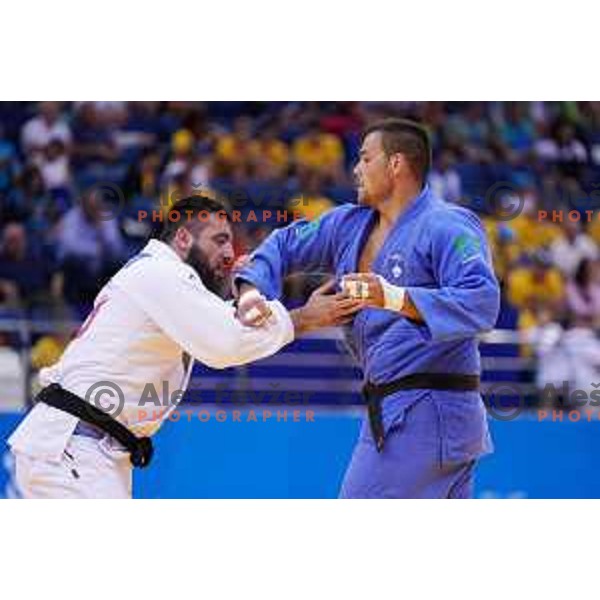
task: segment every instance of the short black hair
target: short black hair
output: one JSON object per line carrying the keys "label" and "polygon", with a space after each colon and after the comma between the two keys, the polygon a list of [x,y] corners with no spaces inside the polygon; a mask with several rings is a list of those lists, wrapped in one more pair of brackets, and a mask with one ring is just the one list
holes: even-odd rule
{"label": "short black hair", "polygon": [[203,213],[222,213],[224,219],[228,219],[229,215],[225,204],[215,199],[199,194],[178,200],[167,212],[163,219],[162,225],[156,236],[160,240],[166,242],[170,242],[179,228],[189,223],[195,223],[201,226],[205,221],[197,217]]}
{"label": "short black hair", "polygon": [[384,151],[388,157],[398,153],[403,154],[415,176],[418,180],[424,183],[431,168],[432,160],[431,144],[429,134],[425,126],[415,121],[398,118],[388,118],[374,123],[367,127],[363,134],[363,139],[371,133],[380,132],[382,136],[382,143]]}

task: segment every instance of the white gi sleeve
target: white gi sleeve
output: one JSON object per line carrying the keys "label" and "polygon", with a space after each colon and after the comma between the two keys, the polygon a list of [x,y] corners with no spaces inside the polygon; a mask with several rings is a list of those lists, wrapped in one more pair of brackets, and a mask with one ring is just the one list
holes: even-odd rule
{"label": "white gi sleeve", "polygon": [[244,364],[272,355],[294,339],[294,328],[288,311],[277,301],[268,302],[274,316],[261,328],[249,328],[241,325],[234,315],[235,309],[206,288],[195,271],[184,263],[148,259],[139,261],[127,269],[127,276],[114,279],[113,283],[125,293],[172,339],[196,359],[210,367],[219,369]]}

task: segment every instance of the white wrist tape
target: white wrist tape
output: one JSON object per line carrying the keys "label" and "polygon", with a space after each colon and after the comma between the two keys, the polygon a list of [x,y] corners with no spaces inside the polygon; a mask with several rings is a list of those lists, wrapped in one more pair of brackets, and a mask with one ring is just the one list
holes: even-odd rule
{"label": "white wrist tape", "polygon": [[378,278],[382,286],[384,294],[384,308],[393,311],[400,312],[405,305],[406,292],[404,287],[396,286],[390,283],[378,274]]}

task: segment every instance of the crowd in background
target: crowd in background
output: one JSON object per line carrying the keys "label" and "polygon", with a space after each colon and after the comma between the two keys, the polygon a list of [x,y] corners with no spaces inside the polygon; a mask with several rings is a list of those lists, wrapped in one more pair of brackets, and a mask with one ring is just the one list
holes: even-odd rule
{"label": "crowd in background", "polygon": [[[243,210],[290,207],[311,219],[339,204],[356,200],[351,168],[356,160],[363,126],[387,115],[414,118],[428,126],[433,141],[434,161],[428,184],[448,201],[464,203],[483,213],[504,298],[501,325],[535,333],[548,324],[591,332],[600,327],[600,187],[600,117],[600,102],[219,102],[43,102],[39,103],[0,103],[0,318],[26,315],[29,319],[83,318],[100,287],[130,255],[138,250],[152,230],[151,220],[139,222],[139,210],[164,209],[171,201],[201,191],[239,200]],[[522,214],[508,221],[487,217],[481,201],[500,182],[522,200]],[[83,191],[100,182],[109,182],[122,190],[124,204],[116,219],[106,219],[100,201],[79,202]],[[237,249],[241,253],[254,248],[273,227],[284,225],[274,219],[264,223],[260,219],[236,228]],[[562,223],[540,218],[538,210],[563,211]]]}

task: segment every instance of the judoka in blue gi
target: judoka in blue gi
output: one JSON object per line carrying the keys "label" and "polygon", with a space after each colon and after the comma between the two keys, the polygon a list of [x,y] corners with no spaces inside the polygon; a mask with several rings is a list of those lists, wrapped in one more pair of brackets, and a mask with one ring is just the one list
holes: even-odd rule
{"label": "judoka in blue gi", "polygon": [[240,272],[236,281],[242,294],[255,287],[272,299],[281,297],[283,279],[293,272],[330,271],[348,294],[364,298],[368,306],[356,314],[344,329],[349,345],[363,369],[368,410],[339,495],[344,498],[463,498],[472,496],[473,471],[478,457],[492,450],[485,409],[479,392],[480,360],[476,335],[494,328],[499,308],[499,287],[494,274],[485,234],[477,216],[464,208],[450,204],[435,196],[425,183],[432,158],[427,132],[417,123],[397,119],[380,122],[366,131],[355,171],[358,189],[358,205],[342,205],[312,222],[300,221],[272,233],[253,253],[251,262]]}

